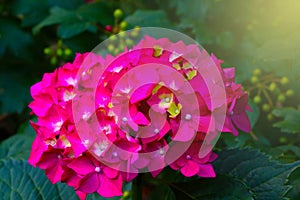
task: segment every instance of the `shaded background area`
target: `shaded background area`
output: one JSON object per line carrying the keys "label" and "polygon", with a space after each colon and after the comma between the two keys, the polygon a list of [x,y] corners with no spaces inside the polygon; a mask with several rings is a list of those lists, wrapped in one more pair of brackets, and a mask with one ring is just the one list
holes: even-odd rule
{"label": "shaded background area", "polygon": [[[28,150],[21,153],[13,150],[3,156],[14,155],[14,158],[27,158],[31,143],[34,137],[34,132],[28,126],[28,122],[31,118],[30,111],[27,106],[31,99],[29,90],[31,85],[40,80],[43,73],[52,71],[59,66],[73,59],[76,52],[84,52],[92,50],[95,46],[110,36],[124,30],[147,26],[155,26],[175,29],[196,39],[207,51],[212,52],[219,58],[225,61],[223,67],[236,66],[237,82],[244,84],[246,90],[250,91],[251,105],[254,111],[249,114],[253,128],[250,134],[242,133],[236,138],[228,134],[223,134],[216,149],[253,147],[268,154],[284,163],[290,163],[300,159],[300,107],[300,40],[300,2],[296,0],[253,0],[249,1],[231,0],[193,0],[185,1],[177,0],[153,1],[138,0],[103,1],[99,0],[92,1],[76,0],[0,0],[0,133],[1,147],[5,153],[5,145],[18,149]],[[297,169],[290,177],[289,182],[295,187],[286,195],[294,199],[300,199],[300,173]],[[113,54],[122,50],[120,46],[114,46],[107,50]],[[117,18],[113,14],[116,9],[122,9],[123,15]],[[16,161],[9,161],[8,166]]]}

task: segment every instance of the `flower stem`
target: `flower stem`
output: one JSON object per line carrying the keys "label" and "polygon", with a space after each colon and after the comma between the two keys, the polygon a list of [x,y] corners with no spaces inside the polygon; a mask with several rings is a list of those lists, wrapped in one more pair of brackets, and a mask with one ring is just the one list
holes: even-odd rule
{"label": "flower stem", "polygon": [[140,200],[144,199],[142,197],[142,188],[143,190],[142,183],[142,174],[138,174],[138,176],[133,180],[132,185],[132,200]]}

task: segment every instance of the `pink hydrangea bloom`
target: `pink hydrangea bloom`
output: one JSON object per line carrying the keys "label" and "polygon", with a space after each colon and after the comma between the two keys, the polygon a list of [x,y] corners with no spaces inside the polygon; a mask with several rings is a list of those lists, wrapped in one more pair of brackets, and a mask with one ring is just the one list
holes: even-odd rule
{"label": "pink hydrangea bloom", "polygon": [[[37,122],[30,122],[37,134],[32,146],[29,163],[44,170],[51,183],[64,182],[75,189],[76,193],[80,199],[85,199],[87,194],[96,192],[104,197],[122,196],[122,185],[124,181],[130,181],[136,177],[138,173],[148,171],[155,177],[168,165],[174,170],[178,170],[185,176],[215,177],[215,173],[211,164],[217,157],[210,148],[204,157],[199,158],[199,152],[203,143],[207,142],[208,133],[218,130],[218,121],[213,113],[220,108],[225,108],[225,122],[220,129],[224,132],[230,132],[234,135],[238,135],[238,129],[249,133],[251,129],[246,110],[250,110],[248,103],[248,94],[242,90],[241,85],[234,83],[234,68],[221,69],[222,62],[213,55],[206,55],[195,45],[186,45],[181,41],[174,43],[165,38],[157,39],[146,36],[139,44],[115,57],[109,55],[105,57],[92,53],[77,54],[73,63],[67,63],[53,72],[44,74],[42,80],[31,87],[31,93],[33,100],[29,105],[33,114],[37,116]],[[226,95],[222,102],[221,89],[217,82],[206,77],[211,75],[211,62],[215,64],[220,75],[220,81],[225,87]],[[177,157],[170,161],[174,152],[179,151],[176,145],[171,145],[166,141],[171,141],[177,144],[186,143],[191,145]],[[140,66],[146,67],[141,70]],[[151,68],[146,64],[151,64]]]}

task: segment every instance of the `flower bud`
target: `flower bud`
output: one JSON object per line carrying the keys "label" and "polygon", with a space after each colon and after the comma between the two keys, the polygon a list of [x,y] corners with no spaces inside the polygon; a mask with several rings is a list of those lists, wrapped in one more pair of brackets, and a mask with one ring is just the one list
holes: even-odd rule
{"label": "flower bud", "polygon": [[288,78],[284,76],[284,77],[281,78],[280,82],[282,85],[286,85],[289,81],[289,79]]}
{"label": "flower bud", "polygon": [[294,95],[294,90],[290,89],[289,88],[286,92],[286,96],[288,96],[289,97]]}
{"label": "flower bud", "polygon": [[262,110],[266,112],[270,111],[271,107],[269,104],[263,104],[262,106]]}
{"label": "flower bud", "polygon": [[109,37],[109,40],[112,41],[116,41],[117,39],[116,35],[113,35]]}
{"label": "flower bud", "polygon": [[112,53],[114,50],[115,49],[113,44],[109,44],[107,48],[110,53]]}
{"label": "flower bud", "polygon": [[274,91],[275,90],[277,86],[276,83],[272,82],[269,86],[269,90],[272,91]]}
{"label": "flower bud", "polygon": [[124,38],[126,36],[126,32],[125,31],[121,31],[119,34],[120,38]]}
{"label": "flower bud", "polygon": [[259,80],[257,76],[252,76],[250,81],[252,81],[250,82],[254,84],[259,82]]}
{"label": "flower bud", "polygon": [[274,120],[273,119],[273,115],[271,113],[267,115],[267,119],[270,121]]}
{"label": "flower bud", "polygon": [[279,94],[277,98],[278,101],[282,103],[286,100],[286,98],[283,94]]}
{"label": "flower bud", "polygon": [[118,19],[122,18],[123,14],[123,11],[120,9],[116,9],[113,14],[116,19]]}
{"label": "flower bud", "polygon": [[61,56],[63,55],[63,50],[60,48],[59,47],[56,51],[56,55],[60,57]]}
{"label": "flower bud", "polygon": [[106,25],[105,28],[106,31],[111,32],[113,30],[111,25]]}
{"label": "flower bud", "polygon": [[257,95],[257,96],[254,97],[253,100],[254,103],[259,104],[261,101],[261,97]]}
{"label": "flower bud", "polygon": [[261,69],[257,68],[253,70],[253,74],[254,76],[258,76],[261,75],[262,71],[261,73]]}
{"label": "flower bud", "polygon": [[120,24],[120,26],[121,30],[125,30],[128,26],[128,23],[126,21],[122,21]]}
{"label": "flower bud", "polygon": [[52,65],[56,65],[57,63],[57,58],[56,57],[52,57],[50,60],[50,62]]}
{"label": "flower bud", "polygon": [[47,48],[44,48],[44,54],[49,55],[51,54],[51,50],[48,46]]}
{"label": "flower bud", "polygon": [[66,56],[70,56],[72,54],[72,50],[68,48],[64,49],[64,55]]}
{"label": "flower bud", "polygon": [[287,138],[285,137],[280,137],[279,140],[280,143],[285,143],[287,140]]}

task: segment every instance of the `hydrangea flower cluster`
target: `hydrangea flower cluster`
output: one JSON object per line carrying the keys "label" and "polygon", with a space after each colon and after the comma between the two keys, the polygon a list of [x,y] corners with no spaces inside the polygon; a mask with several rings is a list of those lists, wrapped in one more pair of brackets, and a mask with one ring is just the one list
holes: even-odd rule
{"label": "hydrangea flower cluster", "polygon": [[[225,93],[225,104],[220,105],[211,103],[218,97],[218,89],[212,94],[203,76],[194,67],[198,62],[202,62],[202,69],[209,71],[210,65],[203,65],[203,58],[188,56],[202,54],[196,45],[186,45],[182,42],[174,43],[165,38],[157,39],[146,36],[141,42],[130,50],[126,50],[115,58],[109,55],[105,57],[92,53],[77,54],[73,63],[67,63],[53,72],[44,74],[42,80],[31,87],[31,93],[33,100],[29,106],[38,118],[37,122],[31,122],[36,134],[29,159],[29,163],[44,170],[51,183],[64,182],[74,188],[80,199],[85,199],[86,195],[95,192],[104,197],[122,196],[122,185],[124,181],[132,181],[140,171],[149,171],[155,177],[168,165],[174,170],[178,170],[185,176],[215,177],[215,173],[211,163],[218,157],[211,149],[199,158],[199,151],[207,135],[217,129],[217,121],[212,114],[221,107],[225,107],[225,117],[220,131],[238,135],[238,129],[249,132],[251,127],[245,110],[250,110],[248,103],[248,94],[242,90],[241,85],[234,83],[234,68],[221,69],[221,61],[212,54],[210,57],[220,74]],[[190,103],[196,100],[196,105]],[[193,58],[187,61],[186,57]],[[141,65],[144,69],[138,70]]]}

